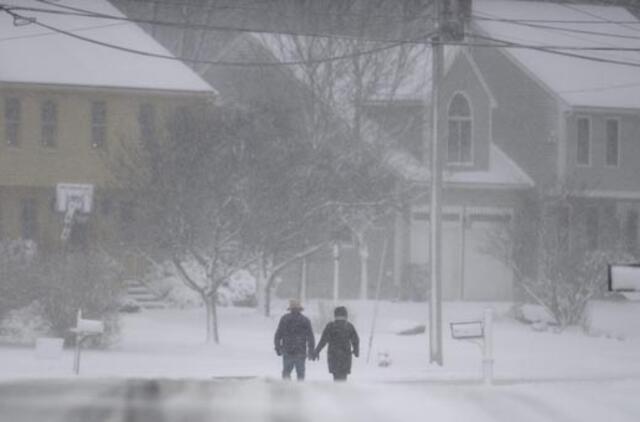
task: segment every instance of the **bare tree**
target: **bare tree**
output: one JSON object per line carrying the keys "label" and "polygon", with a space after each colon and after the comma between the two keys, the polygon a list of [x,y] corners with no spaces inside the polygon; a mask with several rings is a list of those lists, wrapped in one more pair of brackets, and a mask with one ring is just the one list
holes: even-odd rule
{"label": "bare tree", "polygon": [[604,204],[588,204],[577,190],[565,188],[553,194],[537,192],[531,196],[515,216],[514,221],[490,233],[484,252],[498,259],[513,271],[515,281],[523,290],[527,297],[543,307],[561,329],[584,322],[588,302],[601,294],[605,289],[607,263],[628,262],[633,259],[624,249],[617,239],[618,222],[615,215],[601,208]]}
{"label": "bare tree", "polygon": [[233,273],[248,266],[253,258],[242,248],[241,235],[249,215],[242,194],[244,176],[240,171],[242,129],[248,127],[248,120],[238,111],[201,104],[180,109],[168,123],[167,134],[126,149],[114,169],[122,187],[135,195],[136,221],[127,231],[129,243],[151,260],[171,260],[184,284],[199,294],[206,308],[206,340],[219,342],[218,321],[216,309],[218,289]]}

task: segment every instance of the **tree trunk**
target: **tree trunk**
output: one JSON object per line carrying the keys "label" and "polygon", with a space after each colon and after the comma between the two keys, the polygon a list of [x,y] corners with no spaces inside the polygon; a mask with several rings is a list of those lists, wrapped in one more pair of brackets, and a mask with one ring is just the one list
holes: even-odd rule
{"label": "tree trunk", "polygon": [[273,261],[269,258],[261,258],[260,263],[259,276],[257,290],[257,295],[262,295],[261,299],[258,303],[258,310],[263,306],[264,313],[265,317],[270,315],[271,298],[271,280],[273,276]]}
{"label": "tree trunk", "polygon": [[219,344],[219,332],[218,328],[217,307],[217,295],[213,293],[213,295],[202,298],[206,309],[206,342]]}
{"label": "tree trunk", "polygon": [[301,266],[300,282],[299,289],[299,299],[303,304],[307,298],[308,278],[307,280],[308,272],[307,266],[308,262],[306,257],[302,259]]}
{"label": "tree trunk", "polygon": [[210,297],[211,315],[211,323],[213,331],[213,339],[216,344],[220,344],[219,331],[218,323],[217,306],[217,292]]}
{"label": "tree trunk", "polygon": [[360,269],[360,300],[366,300],[368,296],[368,288],[369,284],[368,275],[368,257],[369,255],[368,246],[363,236],[361,236],[359,240],[359,247]]}
{"label": "tree trunk", "polygon": [[209,298],[205,296],[203,300],[205,306],[206,314],[206,342],[210,344],[213,340],[213,310],[211,302]]}

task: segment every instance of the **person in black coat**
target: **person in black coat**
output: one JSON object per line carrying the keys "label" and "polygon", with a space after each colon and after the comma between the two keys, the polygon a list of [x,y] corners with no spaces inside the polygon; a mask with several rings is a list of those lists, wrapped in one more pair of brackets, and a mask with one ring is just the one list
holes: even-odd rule
{"label": "person in black coat", "polygon": [[286,380],[290,379],[292,371],[295,367],[297,379],[301,382],[305,377],[305,361],[307,356],[311,357],[314,350],[315,340],[310,320],[301,313],[303,308],[298,300],[290,300],[289,304],[288,313],[281,318],[274,337],[274,342],[276,354],[283,357],[283,363],[282,378]]}
{"label": "person in black coat", "polygon": [[352,360],[351,355],[359,357],[359,338],[355,328],[348,320],[348,313],[346,307],[340,306],[335,308],[334,313],[335,320],[327,324],[323,332],[320,340],[313,354],[313,359],[318,359],[320,351],[328,344],[328,350],[327,359],[329,372],[333,375],[334,381],[346,381],[348,375],[351,371]]}

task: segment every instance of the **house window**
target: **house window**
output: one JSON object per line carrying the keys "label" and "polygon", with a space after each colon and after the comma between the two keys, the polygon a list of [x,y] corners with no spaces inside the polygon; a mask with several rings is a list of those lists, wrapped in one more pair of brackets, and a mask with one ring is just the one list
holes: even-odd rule
{"label": "house window", "polygon": [[606,164],[609,166],[618,166],[619,162],[619,121],[614,119],[609,119],[606,123]]}
{"label": "house window", "polygon": [[41,123],[42,137],[41,141],[43,146],[48,147],[55,147],[57,138],[58,115],[57,104],[51,100],[47,100],[42,103],[41,108]]}
{"label": "house window", "polygon": [[472,163],[472,122],[470,105],[467,99],[462,94],[458,93],[453,98],[449,106],[448,115],[448,133],[447,156],[447,162],[454,164],[468,164]]}
{"label": "house window", "polygon": [[586,237],[587,245],[588,249],[593,250],[598,249],[599,245],[599,222],[598,207],[589,207],[586,211],[585,221],[586,225]]}
{"label": "house window", "polygon": [[138,120],[140,132],[140,138],[143,143],[148,143],[154,140],[155,134],[155,125],[156,111],[154,105],[147,103],[143,103],[145,104],[141,104],[138,115]]}
{"label": "house window", "polygon": [[20,142],[21,111],[21,103],[19,99],[14,97],[5,99],[5,135],[7,144],[11,146],[18,146]]}
{"label": "house window", "polygon": [[27,199],[23,199],[21,203],[21,234],[23,239],[28,240],[35,240],[37,235],[38,228],[37,219],[37,204],[35,199],[31,198]]}
{"label": "house window", "polygon": [[576,156],[577,164],[582,165],[590,165],[590,120],[587,118],[578,118],[577,123],[577,154]]}
{"label": "house window", "polygon": [[103,148],[106,144],[106,133],[107,129],[106,122],[106,103],[103,101],[93,101],[91,105],[91,144],[92,148]]}

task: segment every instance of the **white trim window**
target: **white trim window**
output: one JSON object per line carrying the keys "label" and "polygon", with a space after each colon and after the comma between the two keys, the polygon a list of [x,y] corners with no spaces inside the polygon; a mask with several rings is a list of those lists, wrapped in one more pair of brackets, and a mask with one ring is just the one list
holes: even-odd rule
{"label": "white trim window", "polygon": [[576,163],[579,165],[583,165],[587,166],[590,165],[591,159],[591,120],[587,117],[579,117],[577,120],[577,132],[576,155]]}
{"label": "white trim window", "polygon": [[41,142],[43,146],[52,148],[56,146],[57,142],[58,120],[58,112],[57,103],[52,100],[46,100],[41,105]]}
{"label": "white trim window", "polygon": [[460,93],[456,93],[453,97],[448,108],[448,130],[447,153],[447,162],[450,164],[460,164],[467,165],[473,163],[472,126],[472,119],[470,103],[466,97]]}
{"label": "white trim window", "polygon": [[106,146],[107,128],[107,107],[105,101],[92,101],[91,106],[91,144],[92,148],[97,149],[103,148]]}
{"label": "white trim window", "polygon": [[19,98],[13,97],[9,97],[4,100],[5,133],[5,137],[7,145],[12,146],[19,146],[20,142],[21,112],[21,102]]}
{"label": "white trim window", "polygon": [[606,124],[606,165],[616,167],[619,165],[620,154],[619,131],[619,120],[615,119],[607,119]]}

